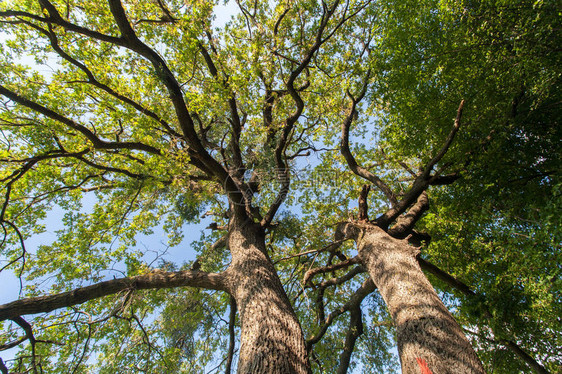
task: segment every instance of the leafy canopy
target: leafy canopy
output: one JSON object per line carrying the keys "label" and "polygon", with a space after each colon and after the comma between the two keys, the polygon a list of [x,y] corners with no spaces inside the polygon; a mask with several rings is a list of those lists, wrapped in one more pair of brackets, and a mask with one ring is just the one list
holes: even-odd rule
{"label": "leafy canopy", "polygon": [[[364,181],[352,173],[340,152],[341,126],[358,100],[350,140],[353,156],[398,194],[407,190],[416,172],[438,152],[448,134],[460,100],[466,101],[462,127],[446,155],[435,168],[456,183],[430,187],[431,208],[416,228],[432,236],[423,256],[468,285],[477,295],[467,295],[434,278],[435,283],[473,339],[488,369],[502,374],[528,370],[507,348],[515,343],[550,370],[557,371],[561,363],[560,222],[561,191],[560,172],[560,13],[554,1],[352,1],[330,4],[315,1],[237,2],[234,16],[223,26],[214,22],[223,5],[209,1],[123,1],[123,11],[136,38],[127,37],[115,6],[120,2],[22,0],[0,2],[0,86],[3,99],[0,114],[0,179],[4,189],[0,218],[3,234],[1,271],[11,271],[23,282],[22,297],[60,292],[114,277],[144,275],[157,267],[166,270],[190,269],[195,252],[201,270],[219,272],[230,263],[221,230],[205,230],[179,258],[166,258],[166,249],[194,239],[193,231],[207,225],[220,228],[228,224],[228,203],[238,202],[269,223],[267,248],[309,340],[319,334],[327,317],[333,316],[333,325],[314,346],[311,363],[315,372],[336,372],[349,320],[340,310],[367,277],[358,270],[344,282],[321,286],[350,272],[348,268],[317,274],[312,284],[301,284],[308,270],[354,257],[352,245],[344,242],[338,251],[320,250],[332,246],[335,224],[357,215],[356,202]],[[225,365],[228,330],[228,297],[217,292],[179,288],[170,290],[130,291],[33,317],[34,344],[23,345],[8,363],[15,371],[37,366],[46,372],[146,372],[205,372]],[[381,297],[374,293],[362,303],[365,327],[353,355],[357,371],[390,372],[396,369],[392,326]],[[55,240],[35,248],[25,244],[59,216]],[[21,325],[3,321],[2,347],[23,337]],[[369,196],[370,212],[383,212],[391,203],[383,191],[375,189]],[[153,235],[167,247],[145,248],[139,238]],[[233,180],[247,189],[242,199],[232,190]]]}

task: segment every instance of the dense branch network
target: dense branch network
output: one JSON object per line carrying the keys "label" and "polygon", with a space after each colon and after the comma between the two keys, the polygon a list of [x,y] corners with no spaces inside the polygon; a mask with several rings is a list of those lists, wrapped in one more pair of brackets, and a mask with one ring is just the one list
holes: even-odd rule
{"label": "dense branch network", "polygon": [[[246,112],[244,94],[224,58],[221,44],[213,37],[210,24],[202,23],[198,34],[189,36],[196,50],[191,78],[220,87],[220,110],[209,116],[201,106],[212,107],[215,103],[192,104],[187,82],[182,82],[172,62],[143,40],[140,26],[174,27],[183,32],[181,18],[159,0],[157,5],[162,14],[160,19],[132,18],[120,0],[108,0],[110,16],[118,35],[107,34],[75,23],[48,0],[39,0],[42,14],[11,10],[0,11],[0,18],[12,26],[25,25],[46,39],[52,51],[80,76],[71,83],[91,88],[91,97],[107,97],[149,120],[151,128],[162,136],[161,141],[124,140],[127,132],[119,119],[116,123],[120,129],[110,135],[98,132],[87,116],[77,117],[54,109],[8,84],[0,84],[0,94],[17,106],[64,127],[66,139],[53,136],[51,150],[0,160],[12,167],[11,172],[1,179],[6,191],[0,214],[0,222],[6,243],[8,230],[14,230],[21,243],[23,254],[3,267],[0,271],[25,258],[24,236],[7,212],[15,186],[38,166],[55,160],[64,166],[67,159],[87,167],[88,173],[78,182],[38,193],[30,198],[26,210],[50,196],[77,190],[90,192],[118,188],[118,177],[138,183],[151,179],[168,186],[174,183],[173,176],[162,177],[147,165],[146,158],[164,159],[171,154],[175,156],[187,155],[185,172],[191,181],[214,181],[214,187],[227,197],[226,217],[231,223],[223,228],[230,230],[239,222],[259,226],[263,237],[276,229],[275,219],[289,195],[291,184],[291,167],[299,157],[324,149],[305,141],[308,132],[322,121],[307,117],[306,108],[313,69],[328,75],[315,60],[351,19],[367,8],[371,1],[366,1],[354,7],[348,2],[320,3],[320,16],[311,23],[312,34],[308,35],[303,31],[309,21],[304,20],[295,28],[300,34],[300,44],[293,55],[278,45],[277,37],[288,14],[301,11],[288,7],[279,12],[273,26],[271,40],[259,42],[279,63],[273,68],[282,71],[271,76],[261,68],[256,68],[260,83],[261,129],[266,137],[262,144],[245,144],[245,135],[258,138],[247,127],[253,119]],[[451,165],[443,161],[461,126],[464,100],[460,102],[452,129],[437,152],[416,172],[402,160],[397,161],[413,180],[404,193],[400,192],[353,154],[350,139],[353,127],[359,115],[361,102],[370,96],[369,87],[372,73],[369,69],[361,80],[359,92],[354,94],[347,90],[342,100],[349,100],[349,108],[341,118],[339,151],[350,171],[367,182],[360,194],[358,220],[338,224],[335,241],[327,247],[286,256],[272,263],[277,266],[289,260],[329,252],[328,264],[302,271],[302,289],[296,297],[311,289],[315,294],[318,329],[306,342],[307,351],[314,358],[313,346],[321,341],[338,317],[349,311],[349,321],[337,373],[347,373],[356,342],[363,333],[362,301],[376,289],[373,281],[367,277],[346,302],[327,313],[325,299],[327,290],[356,282],[358,275],[368,271],[360,256],[349,257],[338,250],[340,245],[368,227],[378,226],[392,237],[405,240],[417,246],[431,238],[414,227],[429,207],[429,186],[454,183],[459,177],[458,173],[444,174]],[[25,331],[25,336],[5,346],[10,348],[29,340],[33,351],[36,341],[31,326],[21,316],[49,312],[121,292],[178,287],[194,287],[231,293],[233,280],[227,271],[218,274],[199,271],[201,265],[197,259],[190,270],[174,272],[155,272],[102,282],[59,294],[22,299],[0,306],[0,321],[10,319]],[[106,81],[65,45],[67,34],[121,48],[151,65],[159,85],[163,86],[173,113],[172,118]],[[246,174],[255,162],[251,146],[263,147],[269,158],[269,168],[273,164],[279,186],[267,204],[255,206],[256,197],[264,183],[256,171]],[[471,288],[421,257],[417,256],[418,265],[468,297],[479,297]],[[238,1],[249,36],[270,37],[259,23],[257,2],[252,10]],[[235,353],[236,301],[231,294],[228,326],[229,346],[226,359],[226,371],[230,371]],[[369,219],[368,195],[372,184],[384,197],[390,208],[373,220]],[[512,341],[501,341],[537,371],[545,369]],[[211,246],[211,253],[228,247],[229,233]],[[1,120],[13,128],[28,126],[48,127],[37,121],[33,124]],[[141,326],[145,342],[150,346],[150,341],[138,318],[132,314],[128,320]],[[373,36],[369,35],[361,53],[368,53]],[[70,147],[71,140],[81,143],[81,148]],[[125,215],[132,211],[133,199]],[[113,181],[107,174],[119,176]],[[302,124],[308,121],[312,123],[309,128]]]}
{"label": "dense branch network", "polygon": [[[294,157],[286,155],[294,132],[306,106],[301,93],[310,85],[308,79],[300,87],[297,83],[304,72],[307,76],[309,65],[322,46],[329,41],[344,24],[362,10],[368,2],[351,11],[347,2],[339,18],[333,21],[341,5],[339,1],[324,6],[312,44],[304,49],[301,60],[292,60],[293,66],[282,89],[267,88],[264,119],[270,135],[268,142],[273,146],[274,160],[281,186],[274,201],[267,209],[263,217],[251,204],[253,190],[250,185],[258,180],[244,181],[244,164],[240,142],[245,120],[241,118],[235,90],[230,87],[228,73],[221,72],[215,62],[217,51],[209,37],[210,47],[215,56],[208,52],[203,41],[197,41],[200,52],[211,74],[229,93],[225,99],[230,112],[229,122],[231,126],[229,147],[230,155],[219,162],[207,147],[209,143],[199,113],[190,111],[181,85],[167,63],[158,53],[139,38],[134,27],[144,20],[131,24],[122,3],[118,0],[108,0],[109,8],[120,35],[110,35],[74,23],[61,14],[55,5],[48,0],[38,0],[44,13],[37,15],[23,11],[1,10],[0,17],[14,25],[24,24],[46,38],[52,50],[63,60],[85,75],[85,80],[74,80],[72,84],[81,84],[90,86],[151,119],[155,129],[187,144],[188,161],[208,177],[212,177],[223,187],[230,200],[233,214],[255,218],[264,228],[269,227],[288,193],[290,181],[289,162]],[[90,191],[115,188],[105,177],[105,173],[115,173],[131,179],[142,180],[151,176],[118,165],[106,164],[97,157],[87,158],[89,154],[119,155],[144,165],[133,152],[144,153],[162,158],[167,150],[139,141],[123,141],[118,133],[115,140],[106,139],[89,126],[28,97],[5,85],[0,85],[0,94],[19,106],[65,126],[73,138],[80,136],[91,145],[76,151],[68,151],[64,140],[54,138],[57,148],[44,154],[38,154],[6,162],[23,165],[5,179],[6,197],[2,207],[2,228],[6,225],[19,233],[17,227],[5,218],[13,185],[27,172],[32,172],[34,165],[51,160],[73,159],[101,172],[88,174],[78,185],[68,185],[34,197],[30,206],[37,203],[46,194],[54,195],[75,189]],[[96,41],[125,48],[149,61],[152,65],[159,80],[165,87],[175,112],[175,120],[182,132],[175,131],[174,126],[156,112],[104,82],[81,60],[65,49],[60,30]],[[197,286],[209,289],[224,289],[219,276],[187,271],[170,274],[150,274],[108,281],[60,294],[16,301],[2,306],[2,319],[13,318],[28,314],[44,313],[129,289],[146,289],[185,286]],[[282,121],[280,128],[275,128],[272,117],[276,102],[283,96],[290,97],[295,109]],[[163,4],[158,3],[168,18],[164,21],[173,23],[177,20]],[[104,184],[86,186],[94,179],[103,180]],[[225,156],[225,148],[219,146],[220,153]],[[276,24],[276,30],[283,18],[282,14]]]}

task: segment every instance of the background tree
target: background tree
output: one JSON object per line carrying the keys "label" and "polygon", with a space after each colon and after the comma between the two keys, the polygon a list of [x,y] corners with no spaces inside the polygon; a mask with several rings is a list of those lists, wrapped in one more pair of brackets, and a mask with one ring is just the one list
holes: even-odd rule
{"label": "background tree", "polygon": [[[238,15],[223,28],[213,27],[214,3],[177,1],[85,3],[39,1],[4,2],[0,11],[7,39],[3,46],[0,93],[5,99],[1,116],[4,200],[0,217],[4,233],[2,271],[12,270],[25,284],[20,300],[0,307],[4,330],[2,348],[22,347],[8,364],[14,371],[193,372],[237,368],[239,372],[346,372],[351,367],[378,372],[395,370],[391,349],[396,334],[403,372],[481,372],[478,359],[419,267],[427,271],[473,342],[487,371],[511,373],[518,370],[557,371],[560,366],[560,243],[559,120],[560,86],[559,15],[553,2],[341,2],[237,3]],[[169,245],[179,245],[184,233],[203,219],[213,229],[192,246],[199,254],[196,262],[149,264],[148,250],[137,246],[138,234],[168,233]],[[55,241],[32,250],[24,246],[29,237],[40,232],[47,212],[55,207],[65,213]],[[36,63],[28,67],[20,58],[33,55]]]}
{"label": "background tree", "polygon": [[[486,355],[492,356],[489,370],[504,367],[506,371],[525,370],[520,360],[511,360],[513,353],[539,371],[535,364],[511,343],[516,342],[535,357],[558,357],[561,336],[552,333],[558,329],[559,270],[543,262],[559,263],[560,259],[560,221],[551,212],[559,210],[560,160],[560,54],[557,33],[561,23],[555,5],[549,2],[531,3],[523,2],[467,2],[461,9],[449,5],[451,18],[434,17],[432,21],[422,21],[419,13],[395,22],[409,23],[411,32],[395,32],[385,38],[393,55],[386,56],[390,67],[385,70],[395,77],[388,79],[380,92],[406,93],[407,97],[397,98],[388,94],[389,110],[394,112],[400,127],[394,125],[399,136],[391,136],[388,152],[409,152],[414,157],[412,144],[422,144],[425,140],[414,131],[419,120],[435,124],[440,108],[454,108],[461,94],[470,104],[463,116],[470,118],[449,153],[454,171],[461,179],[446,189],[435,190],[433,207],[422,223],[433,238],[426,253],[432,261],[469,284],[480,296],[476,299],[468,293],[460,308],[471,326],[482,326],[486,320],[489,327],[469,330],[488,341]],[[416,82],[416,90],[405,91],[404,82]],[[550,335],[538,339],[539,343],[533,343],[538,335]],[[415,49],[413,45],[423,45],[423,49]],[[478,266],[469,265],[476,259]],[[422,14],[432,14],[422,9]]]}

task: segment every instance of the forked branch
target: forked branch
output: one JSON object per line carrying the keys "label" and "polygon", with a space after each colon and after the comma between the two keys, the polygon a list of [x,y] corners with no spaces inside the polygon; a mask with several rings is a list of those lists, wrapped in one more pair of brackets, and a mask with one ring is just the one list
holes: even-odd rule
{"label": "forked branch", "polygon": [[47,117],[59,122],[79,132],[91,142],[95,149],[119,149],[138,150],[153,154],[160,155],[160,150],[152,146],[139,142],[113,142],[102,140],[96,134],[86,127],[46,107],[24,97],[16,93],[1,85],[0,86],[0,95],[4,96],[16,103],[28,108]]}
{"label": "forked branch", "polygon": [[417,200],[415,204],[411,206],[411,207],[405,215],[401,216],[397,219],[396,224],[389,229],[388,232],[391,236],[402,239],[411,231],[416,223],[421,217],[425,211],[429,210],[429,199],[427,194],[424,190]]}
{"label": "forked branch", "polygon": [[[269,226],[279,208],[286,198],[288,194],[290,185],[290,179],[289,166],[287,162],[285,152],[295,125],[303,113],[305,105],[300,93],[301,90],[295,87],[295,83],[299,77],[309,66],[312,59],[324,43],[329,40],[333,33],[331,31],[328,36],[324,37],[329,21],[331,20],[340,4],[340,0],[336,0],[331,7],[324,7],[322,16],[315,37],[314,42],[311,47],[307,49],[302,60],[298,62],[297,66],[291,73],[286,84],[286,88],[294,103],[295,107],[294,112],[286,118],[285,123],[283,127],[274,152],[278,176],[281,186],[274,202],[269,208],[261,223],[263,227]],[[335,28],[339,28],[346,20],[342,20]],[[308,86],[307,82],[304,87]]]}
{"label": "forked branch", "polygon": [[355,308],[360,305],[364,298],[374,291],[376,288],[374,284],[370,278],[364,282],[361,286],[350,298],[347,302],[338,308],[333,311],[323,322],[321,326],[319,331],[306,342],[307,350],[310,351],[313,345],[320,341],[336,318],[342,314]]}
{"label": "forked branch", "polygon": [[424,179],[428,179],[430,174],[434,167],[442,158],[446,154],[452,143],[456,134],[460,127],[462,114],[465,101],[461,100],[460,104],[457,111],[457,115],[453,126],[445,142],[439,152],[435,156],[425,167],[422,176]]}
{"label": "forked branch", "polygon": [[348,91],[348,95],[351,100],[351,106],[348,114],[342,123],[341,130],[342,132],[340,144],[340,152],[344,157],[350,169],[357,175],[373,183],[386,197],[393,207],[397,204],[397,198],[393,191],[376,175],[359,164],[351,152],[349,145],[349,138],[350,128],[353,122],[358,116],[357,107],[358,103],[363,99],[367,89],[369,74],[367,74],[362,90],[356,99]]}
{"label": "forked branch", "polygon": [[303,284],[306,285],[314,276],[318,274],[330,272],[349,267],[350,266],[361,262],[360,257],[356,256],[335,264],[311,269],[306,272],[303,278]]}
{"label": "forked branch", "polygon": [[[237,213],[245,216],[244,203],[244,197],[235,181],[230,177],[228,172],[207,150],[196,132],[192,116],[187,107],[181,86],[163,58],[153,49],[139,39],[129,21],[120,0],[108,0],[111,12],[121,36],[108,35],[85,27],[74,24],[63,18],[54,5],[48,0],[38,0],[47,17],[43,17],[20,11],[0,11],[0,16],[5,18],[16,17],[28,18],[49,25],[59,25],[67,31],[74,32],[90,38],[126,48],[147,59],[153,66],[159,79],[166,88],[176,114],[177,121],[183,133],[183,137],[189,146],[189,152],[191,159],[191,163],[206,173],[213,176],[218,182],[225,186],[226,193],[233,202]],[[129,148],[130,144],[120,144],[116,147],[114,142],[107,146],[107,142],[99,141],[88,133],[89,129],[82,127],[76,128],[89,138],[99,148]],[[29,108],[47,115],[45,111],[37,110],[37,107]],[[63,119],[63,124],[74,125]]]}
{"label": "forked branch", "polygon": [[434,167],[443,157],[448,151],[461,124],[462,113],[465,101],[463,99],[458,108],[456,118],[452,129],[440,150],[426,165],[420,175],[418,175],[408,191],[404,195],[402,199],[394,206],[376,219],[376,224],[383,229],[387,229],[390,224],[395,220],[413,204],[415,203],[418,198],[428,187],[434,181],[438,179],[439,175],[446,169],[442,168],[433,175],[430,174]]}

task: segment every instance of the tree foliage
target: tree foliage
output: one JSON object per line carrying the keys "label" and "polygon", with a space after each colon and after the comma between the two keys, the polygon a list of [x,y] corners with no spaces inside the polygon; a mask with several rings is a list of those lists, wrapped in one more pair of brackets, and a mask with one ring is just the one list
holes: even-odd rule
{"label": "tree foliage", "polygon": [[[227,270],[232,257],[225,239],[235,216],[244,215],[264,227],[267,252],[302,327],[313,372],[396,372],[394,326],[384,301],[374,288],[352,242],[334,235],[340,222],[360,219],[365,212],[356,201],[366,199],[371,219],[392,231],[420,195],[429,196],[430,206],[408,237],[423,249],[419,262],[471,340],[489,373],[559,372],[562,364],[561,224],[561,93],[560,12],[555,1],[341,1],[235,2],[233,16],[223,25],[215,21],[225,5],[209,1],[19,1],[0,2],[0,180],[2,184],[0,270],[14,274],[22,284],[20,299],[59,294],[102,282],[115,290],[74,305],[64,305],[27,316],[20,310],[4,316],[9,304],[0,307],[2,333],[0,348],[9,352],[0,369],[21,372],[204,372],[229,370],[239,345],[240,323],[235,317],[236,305],[213,276]],[[57,220],[55,240],[34,247],[25,244],[46,230],[46,221]],[[166,244],[154,249],[140,245],[139,238],[149,236]],[[166,258],[167,247],[185,246],[181,258]],[[401,204],[407,204],[387,223],[384,217]],[[197,240],[192,232],[208,225]],[[114,282],[123,277],[132,281],[121,286]],[[373,188],[361,192],[366,179]],[[346,365],[345,351],[354,352]]]}

